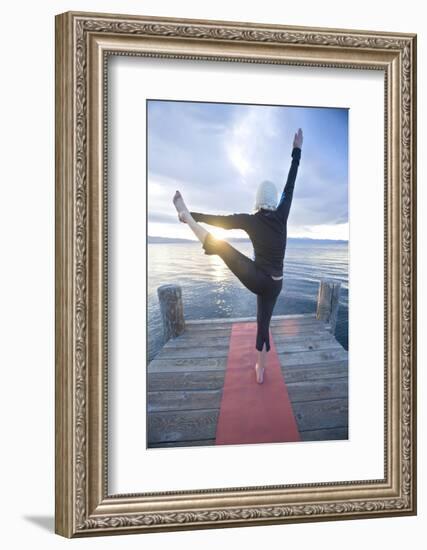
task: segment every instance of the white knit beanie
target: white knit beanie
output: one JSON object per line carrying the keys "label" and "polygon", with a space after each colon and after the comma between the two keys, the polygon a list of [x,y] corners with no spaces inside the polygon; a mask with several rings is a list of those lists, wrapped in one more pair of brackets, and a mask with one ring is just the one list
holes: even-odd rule
{"label": "white knit beanie", "polygon": [[268,180],[264,180],[259,184],[257,189],[255,202],[254,211],[256,211],[262,208],[269,210],[276,210],[277,204],[277,189],[274,183]]}

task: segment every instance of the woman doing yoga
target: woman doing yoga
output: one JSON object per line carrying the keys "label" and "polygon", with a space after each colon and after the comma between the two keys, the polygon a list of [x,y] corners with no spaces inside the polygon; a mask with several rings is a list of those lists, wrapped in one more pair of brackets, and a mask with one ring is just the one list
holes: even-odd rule
{"label": "woman doing yoga", "polygon": [[[294,135],[291,166],[280,200],[277,205],[277,189],[271,181],[264,181],[258,186],[253,214],[245,213],[237,213],[229,215],[211,215],[189,211],[180,192],[176,191],[173,200],[180,221],[188,224],[202,244],[205,254],[218,254],[248,290],[257,295],[257,330],[255,346],[258,352],[258,359],[255,366],[257,383],[262,383],[266,361],[266,353],[270,350],[269,329],[272,313],[283,284],[283,266],[287,237],[287,222],[292,200],[295,182],[300,159],[303,139],[302,129]],[[242,229],[247,232],[252,242],[254,251],[254,260],[247,257],[227,242],[216,238],[197,222],[202,222],[227,229]]]}

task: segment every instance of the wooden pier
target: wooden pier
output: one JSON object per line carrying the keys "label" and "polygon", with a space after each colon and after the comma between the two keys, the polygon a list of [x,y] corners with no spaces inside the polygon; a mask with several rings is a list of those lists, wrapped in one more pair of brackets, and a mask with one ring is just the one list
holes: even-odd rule
{"label": "wooden pier", "polygon": [[[163,285],[158,291],[164,323],[166,343],[148,366],[148,447],[167,447],[205,445],[214,445],[217,421],[220,409],[232,324],[238,322],[256,321],[255,318],[213,319],[207,320],[184,320],[180,288],[176,285]],[[270,327],[300,435],[303,441],[348,439],[348,353],[334,337],[340,284],[332,281],[322,280],[319,285],[317,310],[311,314],[273,316]]]}

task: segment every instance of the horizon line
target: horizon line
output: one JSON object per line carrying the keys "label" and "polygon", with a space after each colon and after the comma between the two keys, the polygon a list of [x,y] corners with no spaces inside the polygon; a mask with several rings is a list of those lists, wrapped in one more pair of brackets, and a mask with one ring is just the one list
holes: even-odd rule
{"label": "horizon line", "polygon": [[[312,237],[293,237],[289,235],[286,237],[289,239],[299,239],[326,241],[330,241],[349,242],[349,239],[320,238]],[[197,238],[192,239],[188,238],[180,237],[168,237],[153,235],[147,235],[147,238],[170,239],[168,240],[179,240],[193,242],[198,242]],[[251,241],[249,237],[229,237],[230,240],[244,240]]]}

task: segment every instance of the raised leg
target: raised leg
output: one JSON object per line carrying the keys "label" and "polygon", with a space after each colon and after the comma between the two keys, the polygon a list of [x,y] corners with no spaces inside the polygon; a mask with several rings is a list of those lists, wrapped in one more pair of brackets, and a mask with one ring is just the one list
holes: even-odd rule
{"label": "raised leg", "polygon": [[243,254],[227,242],[220,239],[216,239],[210,232],[205,229],[192,217],[187,208],[179,191],[177,191],[173,199],[180,221],[187,223],[203,245],[206,254],[212,255],[215,254],[220,256],[224,262],[242,283],[247,289],[256,294],[262,289],[254,261]]}
{"label": "raised leg", "polygon": [[200,241],[203,244],[209,232],[197,222],[193,218],[188,210],[187,206],[185,204],[181,194],[179,191],[176,191],[173,201],[178,213],[178,217],[183,223],[187,223],[193,232]]}
{"label": "raised leg", "polygon": [[255,294],[258,294],[262,288],[260,279],[258,275],[256,266],[254,261],[239,251],[226,241],[216,238],[209,232],[203,246],[206,254],[216,254],[220,256],[224,262],[246,288]]}

